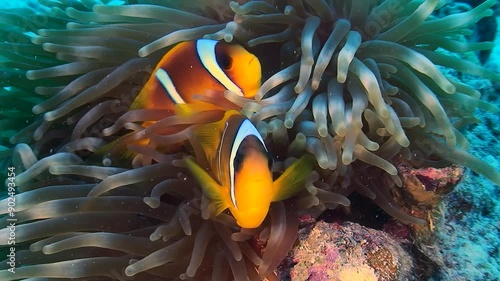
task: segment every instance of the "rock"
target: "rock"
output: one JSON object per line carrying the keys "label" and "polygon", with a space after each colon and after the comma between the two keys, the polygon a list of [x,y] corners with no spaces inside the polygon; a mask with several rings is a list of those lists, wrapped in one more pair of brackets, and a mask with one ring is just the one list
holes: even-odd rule
{"label": "rock", "polygon": [[282,265],[279,272],[280,280],[303,281],[331,281],[382,280],[386,281],[399,280],[412,280],[415,262],[409,252],[403,248],[400,241],[393,238],[384,232],[364,227],[355,223],[346,222],[341,224],[320,221],[315,224],[310,224],[300,230],[298,243],[294,248],[289,256]]}
{"label": "rock", "polygon": [[436,228],[441,225],[439,221],[442,215],[443,202],[448,194],[453,190],[463,177],[464,169],[456,165],[440,168],[426,167],[428,168],[414,168],[404,163],[397,164],[399,174],[402,180],[401,194],[394,199],[402,205],[404,201],[404,206],[405,212],[410,213],[416,217],[426,221],[426,224],[413,224],[403,227],[399,225],[387,225],[382,229],[389,233],[406,234],[407,228],[411,229],[411,235],[413,243],[418,251],[414,251],[414,255],[419,255],[419,260],[426,264],[424,269],[420,261],[418,271],[425,276],[430,276],[444,267],[445,261],[441,252],[440,245],[435,242],[438,241],[436,234]]}
{"label": "rock", "polygon": [[405,195],[405,199],[406,203],[412,203],[420,208],[432,209],[443,199],[444,195],[452,191],[461,179],[463,175],[463,168],[456,166],[452,166],[441,168],[431,168],[433,167],[414,169],[402,164],[398,166],[398,170],[403,182],[403,186],[402,190]]}

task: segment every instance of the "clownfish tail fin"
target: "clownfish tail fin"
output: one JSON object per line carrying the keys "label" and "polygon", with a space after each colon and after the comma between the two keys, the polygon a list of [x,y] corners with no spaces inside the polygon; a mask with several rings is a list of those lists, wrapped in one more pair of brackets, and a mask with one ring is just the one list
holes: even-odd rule
{"label": "clownfish tail fin", "polygon": [[104,164],[106,166],[111,165],[111,161],[115,160],[120,162],[123,165],[127,165],[131,164],[133,159],[137,154],[126,149],[126,147],[122,147],[122,149],[116,149],[120,141],[123,138],[128,135],[125,135],[124,137],[114,140],[104,145],[96,150],[89,158],[89,162],[94,163]]}
{"label": "clownfish tail fin", "polygon": [[184,162],[191,173],[196,180],[201,186],[204,194],[213,202],[216,208],[214,215],[216,216],[229,207],[228,201],[224,199],[222,187],[202,168],[196,163],[192,157],[185,157]]}
{"label": "clownfish tail fin", "polygon": [[187,117],[191,116],[197,112],[195,111],[199,110],[192,104],[180,103],[175,105],[175,115],[183,117]]}
{"label": "clownfish tail fin", "polygon": [[307,178],[312,171],[315,163],[315,159],[312,155],[306,154],[287,168],[279,178],[275,180],[273,184],[274,194],[272,201],[274,202],[283,200],[291,197],[298,193],[301,189],[305,187],[305,183]]}
{"label": "clownfish tail fin", "polygon": [[175,115],[182,117],[189,117],[194,115],[195,114],[206,111],[219,110],[224,110],[219,107],[215,105],[210,103],[201,102],[197,102],[195,103],[179,103],[175,104]]}

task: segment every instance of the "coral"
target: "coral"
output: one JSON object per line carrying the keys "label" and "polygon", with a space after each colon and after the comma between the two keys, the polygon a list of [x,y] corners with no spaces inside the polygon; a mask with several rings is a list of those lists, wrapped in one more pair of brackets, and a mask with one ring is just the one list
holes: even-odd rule
{"label": "coral", "polygon": [[404,201],[421,207],[434,208],[444,197],[448,193],[454,188],[461,179],[463,174],[463,168],[454,166],[441,168],[435,168],[431,167],[416,169],[409,169],[408,166],[401,165],[397,167],[401,175],[403,183],[403,192],[408,196]]}
{"label": "coral", "polygon": [[330,224],[321,221],[316,224],[307,226],[300,230],[299,241],[287,259],[287,265],[283,266],[282,279],[295,281],[306,280],[310,281],[331,280],[412,280],[414,272],[414,262],[408,251],[403,249],[398,241],[383,232],[367,228],[354,223]]}
{"label": "coral", "polygon": [[494,280],[499,275],[500,261],[497,250],[500,246],[500,240],[498,239],[500,210],[499,197],[498,192],[495,187],[478,176],[471,173],[467,173],[461,183],[456,187],[455,191],[445,198],[440,214],[435,219],[436,224],[435,231],[432,241],[438,251],[441,261],[440,271],[437,272],[432,280]]}
{"label": "coral", "polygon": [[[440,18],[432,16],[446,1],[431,0],[341,1],[333,0],[249,1],[241,4],[220,0],[204,1],[138,0],[132,5],[107,5],[99,0],[73,1],[46,1],[40,2],[51,10],[42,16],[25,9],[0,11],[0,38],[2,42],[0,117],[9,121],[0,123],[1,164],[14,166],[18,174],[17,239],[25,248],[18,252],[18,276],[11,275],[3,261],[0,276],[3,280],[36,277],[45,278],[164,280],[242,280],[277,279],[272,272],[294,243],[297,233],[297,211],[318,214],[326,209],[349,204],[348,195],[356,191],[372,199],[389,214],[406,223],[424,222],[395,207],[390,191],[403,184],[395,165],[402,159],[417,168],[436,167],[451,163],[468,167],[499,185],[500,173],[467,150],[469,145],[461,129],[478,121],[474,116],[476,109],[498,112],[496,107],[482,100],[478,90],[447,75],[443,68],[500,82],[500,75],[451,54],[492,48],[491,42],[465,43],[462,34],[475,22],[492,14],[493,0],[488,0],[469,11]],[[240,110],[254,122],[276,158],[273,170],[276,176],[305,152],[315,156],[318,166],[301,193],[289,200],[275,203],[263,224],[257,230],[240,229],[228,213],[212,217],[210,203],[179,160],[190,148],[168,153],[161,149],[162,142],[182,135],[173,125],[186,120],[149,110],[129,110],[130,105],[164,53],[177,43],[202,37],[241,43],[259,56],[263,63],[265,80],[255,99],[245,99],[226,91],[224,101],[206,100]],[[361,271],[389,277],[407,272],[396,263],[379,264],[376,260],[396,251],[374,244],[370,266]],[[188,121],[187,126],[213,121],[214,115],[206,112]],[[157,140],[152,146],[131,146],[141,135]],[[122,149],[136,154],[131,164],[120,159]],[[258,252],[253,248],[256,235],[264,246]],[[149,128],[141,127],[142,122],[157,122]],[[113,147],[114,141],[122,137],[121,145]],[[8,213],[3,199],[1,213]],[[314,268],[320,278],[325,270]],[[2,228],[0,237],[5,237],[6,229]]]}
{"label": "coral", "polygon": [[[454,191],[444,198],[439,216],[436,216],[436,224],[434,242],[439,248],[443,261],[441,269],[432,280],[484,280],[495,279],[500,273],[500,257],[497,250],[500,246],[499,234],[500,203],[500,195],[497,188],[479,175],[466,170],[463,178]],[[500,163],[498,153],[500,149],[499,132],[500,116],[496,114],[482,114],[478,116],[483,122],[470,127],[466,134],[471,143],[471,151],[492,165],[499,167]],[[494,102],[498,102],[498,93],[494,91],[487,91],[482,98]],[[493,54],[492,62],[498,61],[498,54]]]}

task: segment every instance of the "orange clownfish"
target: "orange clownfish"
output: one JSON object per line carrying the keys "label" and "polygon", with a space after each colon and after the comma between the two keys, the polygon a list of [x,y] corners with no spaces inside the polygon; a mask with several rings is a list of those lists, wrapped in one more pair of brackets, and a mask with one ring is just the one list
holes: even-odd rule
{"label": "orange clownfish", "polygon": [[[214,105],[197,100],[194,95],[205,95],[210,93],[215,94],[215,101],[223,97],[224,91],[229,90],[241,96],[251,98],[255,95],[261,84],[261,66],[258,58],[239,45],[207,39],[199,39],[199,40],[182,42],[176,45],[164,55],[131,105],[129,109],[153,109],[165,111],[165,117],[176,113],[176,106],[198,104],[203,109],[214,109]],[[98,155],[109,153],[108,158],[117,156],[126,144],[130,144],[132,136],[124,136],[102,148]],[[144,145],[148,144],[150,140],[146,138],[133,141],[134,144]],[[134,157],[134,153],[125,152],[120,158],[129,159]],[[144,127],[149,127],[157,121],[146,121],[140,124]],[[192,110],[196,107],[186,107]],[[174,151],[176,146],[172,145]],[[216,104],[215,108],[220,109]]]}
{"label": "orange clownfish", "polygon": [[288,168],[284,172],[278,179],[274,181],[271,169],[272,159],[263,139],[251,121],[236,110],[228,110],[222,119],[216,122],[197,125],[190,133],[190,138],[196,153],[198,160],[206,165],[211,174],[197,164],[193,159],[188,157],[184,159],[187,167],[202,187],[204,194],[214,202],[216,207],[215,215],[219,214],[227,208],[235,218],[238,225],[244,228],[256,228],[262,223],[268,212],[271,202],[283,200],[294,195],[304,186],[306,178],[313,169],[313,162],[311,157],[303,157]]}
{"label": "orange clownfish", "polygon": [[180,43],[167,52],[156,67],[141,91],[132,104],[131,109],[145,108],[152,109],[165,109],[174,110],[174,105],[197,102],[193,95],[198,94],[204,94],[208,91],[218,93],[223,97],[224,90],[229,90],[240,96],[250,98],[254,97],[261,84],[261,66],[258,58],[239,45],[205,39]]}

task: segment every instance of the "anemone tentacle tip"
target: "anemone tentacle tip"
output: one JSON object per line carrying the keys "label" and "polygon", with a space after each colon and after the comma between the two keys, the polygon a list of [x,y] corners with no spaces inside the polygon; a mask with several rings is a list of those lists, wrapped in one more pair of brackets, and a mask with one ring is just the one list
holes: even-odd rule
{"label": "anemone tentacle tip", "polygon": [[48,111],[50,112],[46,112],[43,116],[44,116],[44,120],[48,122],[53,121],[57,119],[57,116],[55,111]]}
{"label": "anemone tentacle tip", "polygon": [[28,70],[27,72],[26,70],[26,78],[30,80],[35,80],[36,78],[36,74],[35,76],[36,71],[32,70]]}
{"label": "anemone tentacle tip", "polygon": [[145,46],[141,48],[138,51],[138,55],[141,57],[146,57],[151,53],[148,47],[149,46]]}
{"label": "anemone tentacle tip", "polygon": [[158,208],[160,205],[160,200],[156,199],[158,198],[148,197],[146,197],[143,199],[144,203],[145,203],[152,208]]}
{"label": "anemone tentacle tip", "polygon": [[135,276],[138,273],[134,265],[135,264],[132,264],[126,267],[124,272],[126,276],[131,277]]}
{"label": "anemone tentacle tip", "polygon": [[44,112],[44,110],[42,106],[37,104],[38,105],[33,106],[32,109],[32,113],[38,115]]}

